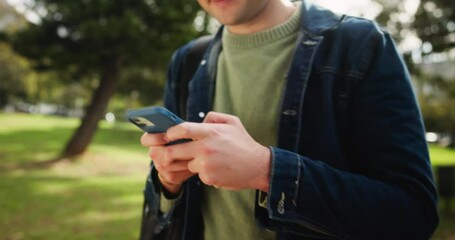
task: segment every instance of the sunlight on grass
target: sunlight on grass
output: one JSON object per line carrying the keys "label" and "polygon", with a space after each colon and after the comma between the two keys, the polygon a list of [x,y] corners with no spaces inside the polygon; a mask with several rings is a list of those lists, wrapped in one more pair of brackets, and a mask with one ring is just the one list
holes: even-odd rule
{"label": "sunlight on grass", "polygon": [[[6,113],[2,113],[0,116],[0,121],[3,126],[0,126],[0,133],[14,132],[18,130],[22,131],[27,130],[35,130],[44,131],[55,128],[59,127],[72,128],[77,127],[79,123],[79,119],[62,118],[40,115],[20,114]],[[39,126],[39,128],[36,127]]]}
{"label": "sunlight on grass", "polygon": [[74,221],[75,223],[80,222],[90,223],[105,222],[113,220],[113,219],[118,220],[128,220],[132,218],[137,217],[137,213],[129,211],[118,212],[112,212],[106,211],[102,212],[98,211],[93,211],[89,212],[85,211],[78,215],[74,216]]}
{"label": "sunlight on grass", "polygon": [[433,165],[437,166],[444,165],[455,165],[455,149],[451,149],[442,147],[437,145],[430,145],[430,156],[432,164]]}
{"label": "sunlight on grass", "polygon": [[21,232],[23,239],[48,239],[51,233],[54,239],[74,239],[73,234],[81,234],[79,239],[137,239],[142,202],[142,188],[145,177],[140,175],[108,176],[101,175],[88,177],[84,176],[76,177],[66,177],[57,175],[52,170],[38,170],[2,175],[0,183],[0,204],[2,208],[0,215],[0,240]]}
{"label": "sunlight on grass", "polygon": [[[74,162],[61,162],[47,169],[29,169],[21,168],[21,164],[48,160],[56,157],[78,124],[80,120],[56,117],[20,114],[0,114],[0,168],[0,206],[0,239],[16,240],[29,239],[138,239],[143,186],[149,166],[149,161],[146,148],[142,147],[139,142],[141,132],[126,122],[112,125],[101,122],[100,127],[88,152]],[[1,170],[1,168],[9,166],[8,170]]]}

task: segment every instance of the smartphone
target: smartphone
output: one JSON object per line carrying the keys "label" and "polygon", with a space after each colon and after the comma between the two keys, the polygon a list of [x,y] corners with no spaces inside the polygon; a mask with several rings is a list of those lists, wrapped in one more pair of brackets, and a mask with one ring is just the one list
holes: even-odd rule
{"label": "smartphone", "polygon": [[145,132],[150,133],[162,133],[166,132],[168,128],[184,122],[183,120],[170,111],[163,107],[159,107],[153,106],[155,107],[150,107],[128,111],[127,116],[128,120],[135,125],[141,129]]}
{"label": "smartphone", "polygon": [[[150,133],[162,133],[166,132],[168,128],[184,122],[183,120],[173,113],[167,109],[163,107],[154,106],[140,109],[131,110],[127,112],[127,117],[129,121],[141,129],[145,132]],[[167,144],[170,145],[190,141],[190,139],[180,139]]]}

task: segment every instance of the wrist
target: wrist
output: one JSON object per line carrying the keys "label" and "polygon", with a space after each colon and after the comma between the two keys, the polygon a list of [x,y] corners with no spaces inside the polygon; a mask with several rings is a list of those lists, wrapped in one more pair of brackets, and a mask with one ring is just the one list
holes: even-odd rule
{"label": "wrist", "polygon": [[268,148],[263,146],[263,150],[261,152],[261,157],[260,155],[261,162],[260,167],[260,176],[258,180],[258,183],[256,188],[259,190],[267,193],[269,191],[270,183],[271,163],[271,155],[272,157],[271,150]]}
{"label": "wrist", "polygon": [[169,199],[174,198],[179,195],[181,189],[183,184],[181,183],[172,183],[166,180],[158,173],[158,178],[161,184],[162,190],[164,195]]}

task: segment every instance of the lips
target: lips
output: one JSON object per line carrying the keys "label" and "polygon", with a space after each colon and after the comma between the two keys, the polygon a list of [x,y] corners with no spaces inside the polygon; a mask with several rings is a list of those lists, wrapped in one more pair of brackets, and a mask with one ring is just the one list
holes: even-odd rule
{"label": "lips", "polygon": [[210,2],[215,5],[222,7],[227,5],[231,2],[233,1],[231,0],[211,0]]}

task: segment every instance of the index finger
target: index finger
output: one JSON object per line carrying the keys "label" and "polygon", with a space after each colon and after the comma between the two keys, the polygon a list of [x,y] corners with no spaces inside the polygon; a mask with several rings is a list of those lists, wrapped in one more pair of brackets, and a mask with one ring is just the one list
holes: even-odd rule
{"label": "index finger", "polygon": [[155,146],[161,146],[167,144],[169,141],[165,133],[145,133],[142,135],[140,140],[142,145],[146,147]]}
{"label": "index finger", "polygon": [[168,129],[167,133],[166,134],[167,138],[171,141],[182,139],[189,139],[196,140],[201,139],[208,135],[209,131],[210,133],[210,128],[209,124],[199,123],[189,122],[186,122],[179,124]]}

